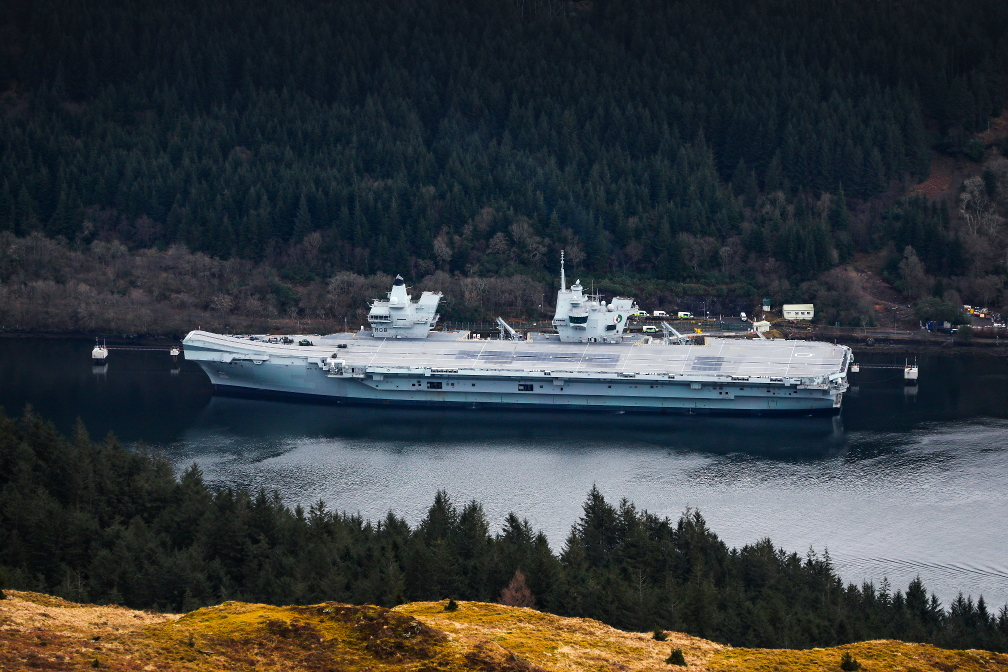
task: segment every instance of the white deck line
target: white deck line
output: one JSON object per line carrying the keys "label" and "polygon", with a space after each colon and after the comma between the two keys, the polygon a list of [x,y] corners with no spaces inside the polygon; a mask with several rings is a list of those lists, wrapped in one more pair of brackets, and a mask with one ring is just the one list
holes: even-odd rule
{"label": "white deck line", "polygon": [[624,373],[624,371],[626,364],[630,359],[634,348],[639,346],[639,341],[636,341],[631,344],[630,348],[631,348],[626,357],[620,356],[621,363],[620,369],[618,373]]}
{"label": "white deck line", "polygon": [[483,363],[480,361],[484,350],[485,350],[486,346],[489,342],[490,341],[485,341],[482,346],[479,353],[475,359],[474,362],[477,364]]}
{"label": "white deck line", "polygon": [[581,354],[579,358],[577,367],[575,369],[575,373],[579,372],[584,359],[584,357],[588,350],[589,344],[586,344],[584,349]]}
{"label": "white deck line", "polygon": [[365,368],[370,367],[375,358],[388,339],[383,338],[379,344],[378,348],[376,349],[368,363]]}

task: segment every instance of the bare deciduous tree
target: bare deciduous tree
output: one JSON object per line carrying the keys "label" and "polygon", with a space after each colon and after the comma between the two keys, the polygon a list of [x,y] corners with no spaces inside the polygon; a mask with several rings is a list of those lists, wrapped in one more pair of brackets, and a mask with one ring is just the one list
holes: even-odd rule
{"label": "bare deciduous tree", "polygon": [[544,241],[538,236],[537,236],[528,219],[521,217],[513,222],[509,229],[512,237],[518,247],[523,251],[525,262],[534,267],[540,264],[547,249]]}
{"label": "bare deciduous tree", "polygon": [[934,281],[927,274],[915,251],[911,246],[907,246],[904,251],[904,256],[899,265],[900,276],[903,284],[904,292],[914,300],[922,298],[930,293]]}
{"label": "bare deciduous tree", "polygon": [[976,235],[982,233],[988,236],[995,236],[999,231],[1005,220],[995,212],[994,206],[987,194],[983,179],[979,175],[964,180],[960,197],[960,212],[964,218],[969,233]]}
{"label": "bare deciduous tree", "polygon": [[446,232],[442,232],[439,236],[435,238],[433,242],[434,252],[440,267],[446,269],[451,258],[452,254],[452,249]]}
{"label": "bare deciduous tree", "polygon": [[520,569],[516,571],[508,585],[502,590],[499,601],[502,604],[509,606],[535,608],[535,598],[531,591],[528,587],[524,576]]}

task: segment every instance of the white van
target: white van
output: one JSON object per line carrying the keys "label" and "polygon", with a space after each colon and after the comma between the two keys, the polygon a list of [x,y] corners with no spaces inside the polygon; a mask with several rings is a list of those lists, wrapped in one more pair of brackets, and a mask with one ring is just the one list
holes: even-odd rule
{"label": "white van", "polygon": [[657,327],[652,325],[646,325],[642,327],[642,333],[656,333],[657,331]]}
{"label": "white van", "polygon": [[661,310],[656,310],[654,311],[653,312],[653,317],[668,317],[667,313],[665,311]]}
{"label": "white van", "polygon": [[692,312],[687,312],[681,311],[677,313],[677,317],[680,319],[693,319]]}

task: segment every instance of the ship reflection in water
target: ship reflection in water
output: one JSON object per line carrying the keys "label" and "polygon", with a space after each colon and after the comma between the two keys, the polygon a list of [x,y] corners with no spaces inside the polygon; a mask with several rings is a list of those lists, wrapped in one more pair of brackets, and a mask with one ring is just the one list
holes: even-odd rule
{"label": "ship reflection in water", "polygon": [[872,393],[862,386],[860,401],[873,403],[874,427],[844,429],[864,418],[724,418],[592,413],[529,413],[331,406],[214,397],[190,426],[183,441],[164,447],[180,470],[196,462],[211,484],[278,491],[287,503],[305,506],[323,499],[329,507],[379,521],[390,509],[414,525],[423,518],[437,490],[444,489],[458,505],[479,499],[495,529],[512,510],[546,533],[554,550],[559,550],[593,485],[615,504],[625,497],[638,507],[674,519],[689,506],[700,510],[711,528],[732,548],[768,537],[788,551],[827,550],[846,581],[883,580],[902,588],[917,575],[947,603],[960,590],[999,605],[1008,601],[1008,537],[989,533],[1000,528],[1008,497],[1008,421],[992,419],[888,425],[897,407],[920,407],[899,385]]}
{"label": "ship reflection in water", "polygon": [[213,397],[190,431],[190,437],[202,427],[232,435],[258,438],[304,436],[398,443],[433,441],[443,445],[530,442],[567,449],[595,445],[647,448],[668,448],[724,454],[740,452],[771,457],[812,457],[838,454],[846,448],[842,417],[760,418],[640,414],[611,412],[523,412],[474,409],[437,409],[392,407],[320,405],[249,399],[217,395]]}

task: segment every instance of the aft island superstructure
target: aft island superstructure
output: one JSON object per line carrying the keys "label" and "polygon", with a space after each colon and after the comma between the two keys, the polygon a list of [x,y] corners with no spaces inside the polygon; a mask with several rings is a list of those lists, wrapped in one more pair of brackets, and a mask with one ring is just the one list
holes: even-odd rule
{"label": "aft island superstructure", "polygon": [[630,299],[615,298],[607,304],[597,296],[585,295],[578,281],[568,289],[562,279],[553,323],[558,333],[520,337],[502,321],[501,339],[475,339],[467,332],[431,331],[437,320],[438,294],[425,292],[419,301],[412,301],[401,278],[397,278],[387,301],[374,301],[369,317],[373,330],[306,339],[257,336],[232,336],[193,330],[184,340],[186,358],[198,362],[218,391],[318,398],[335,402],[431,406],[493,407],[770,415],[839,412],[853,353],[845,346],[821,342],[708,337],[700,340],[624,335],[627,318],[638,306]]}

